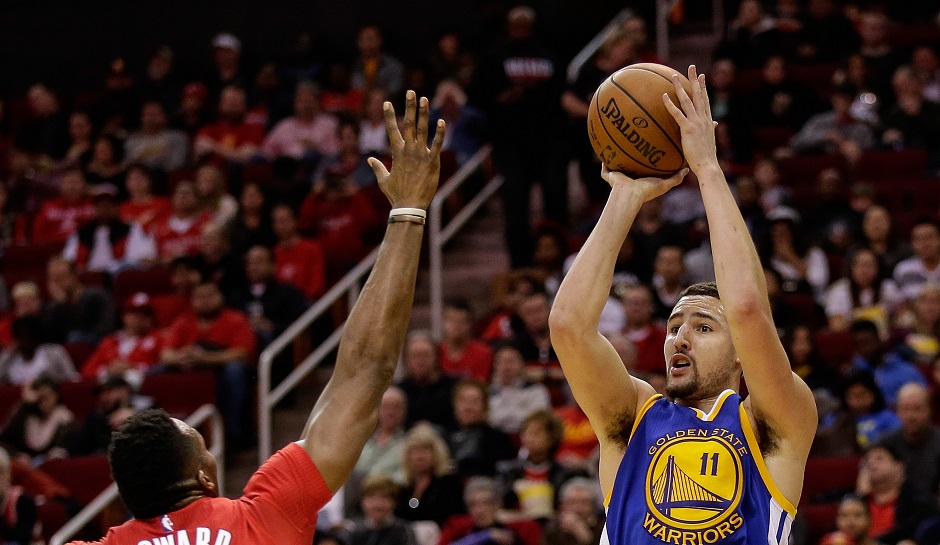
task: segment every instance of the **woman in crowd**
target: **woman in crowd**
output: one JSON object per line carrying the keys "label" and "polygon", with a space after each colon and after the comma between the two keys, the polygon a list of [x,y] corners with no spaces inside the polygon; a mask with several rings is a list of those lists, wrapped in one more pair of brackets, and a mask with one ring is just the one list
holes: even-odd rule
{"label": "woman in crowd", "polygon": [[235,253],[242,254],[250,248],[257,245],[268,247],[273,247],[277,241],[271,223],[271,213],[267,195],[261,185],[253,180],[244,184],[240,195],[238,212],[228,225],[227,230],[231,238],[230,246]]}
{"label": "woman in crowd", "polygon": [[821,359],[810,328],[804,325],[797,325],[788,335],[786,347],[790,361],[792,370],[803,379],[812,390],[823,389],[832,394],[837,394],[840,390],[841,377],[838,372]]}
{"label": "woman in crowd", "polygon": [[128,199],[120,205],[120,217],[122,221],[129,223],[136,222],[145,230],[149,229],[152,223],[167,216],[172,212],[168,198],[153,195],[153,180],[151,170],[143,164],[136,163],[128,166],[125,183]]}
{"label": "woman in crowd", "polygon": [[462,499],[463,492],[460,477],[453,474],[453,463],[446,444],[439,434],[429,425],[419,423],[411,430],[406,440],[403,456],[405,479],[404,485],[399,493],[395,511],[397,517],[411,521],[431,521],[440,526],[451,516],[465,511]]}
{"label": "woman in crowd", "polygon": [[30,384],[23,387],[21,403],[0,434],[0,442],[15,456],[36,466],[48,459],[67,457],[66,447],[76,426],[74,415],[62,402],[59,390],[55,382],[47,378],[40,378]]}
{"label": "woman in crowd", "polygon": [[121,187],[124,180],[124,170],[122,165],[123,155],[123,146],[116,138],[108,136],[101,136],[96,140],[92,149],[92,154],[86,168],[86,178],[89,185],[110,184],[116,187]]}
{"label": "woman in crowd", "polygon": [[882,206],[874,205],[865,210],[862,221],[861,245],[867,247],[879,257],[886,271],[892,271],[898,262],[912,254],[909,244],[898,240],[893,229],[891,214]]}
{"label": "woman in crowd", "polygon": [[213,222],[221,226],[225,225],[235,217],[238,212],[238,201],[226,192],[226,185],[223,173],[219,168],[211,164],[202,165],[197,171],[195,177],[196,189],[201,209],[212,217]]}
{"label": "woman in crowd", "polygon": [[882,545],[878,541],[868,535],[872,520],[868,504],[863,498],[853,495],[848,495],[840,502],[836,519],[836,531],[825,535],[820,541],[818,545]]}
{"label": "woman in crowd", "polygon": [[784,291],[803,291],[813,294],[820,301],[829,282],[828,262],[823,250],[806,242],[799,227],[800,217],[796,211],[787,207],[777,207],[767,214],[769,226],[764,242],[760,247],[763,263],[767,263],[781,275]]}
{"label": "woman in crowd", "polygon": [[868,319],[878,324],[886,331],[894,312],[903,300],[903,296],[894,280],[890,277],[873,250],[866,248],[858,248],[850,256],[848,262],[848,274],[830,285],[826,292],[825,305],[829,329],[833,331],[845,331],[855,319]]}

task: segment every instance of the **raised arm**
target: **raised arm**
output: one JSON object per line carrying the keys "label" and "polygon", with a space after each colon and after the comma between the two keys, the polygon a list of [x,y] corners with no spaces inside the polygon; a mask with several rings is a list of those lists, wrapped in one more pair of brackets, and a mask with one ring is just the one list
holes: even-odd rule
{"label": "raised arm", "polygon": [[[382,395],[391,384],[403,344],[412,305],[420,251],[424,230],[423,224],[406,221],[389,222],[374,268],[346,322],[333,375],[313,409],[300,441],[320,471],[331,491],[337,491],[352,472],[364,445],[377,426],[378,408]],[[412,90],[407,95],[403,137],[398,128],[393,107],[388,102],[384,104],[386,124],[393,160],[390,174],[380,161],[370,157],[369,162],[376,174],[381,188],[395,209],[410,208],[427,209],[437,188],[440,166],[440,151],[445,131],[444,122],[440,121],[430,150],[427,145],[428,101],[423,96],[419,101]]]}
{"label": "raised arm", "polygon": [[814,435],[817,418],[813,397],[805,383],[791,371],[789,362],[773,322],[762,268],[757,252],[716,157],[714,128],[703,76],[697,76],[694,66],[689,68],[689,78],[692,82],[692,97],[686,93],[675,79],[681,110],[664,95],[664,101],[681,128],[683,150],[692,170],[697,175],[705,206],[714,258],[717,285],[729,324],[734,346],[741,363],[750,396],[749,401],[754,418],[768,427],[758,426],[773,436],[762,439],[773,441],[783,440],[805,458]]}
{"label": "raised arm", "polygon": [[646,201],[660,196],[682,180],[685,170],[668,179],[647,178],[634,180],[621,173],[608,171],[605,166],[602,175],[613,187],[598,223],[582,248],[559,288],[550,315],[551,340],[576,400],[589,419],[596,434],[602,443],[619,443],[624,447],[636,412],[638,401],[645,402],[655,391],[647,384],[630,376],[612,345],[597,330],[601,312],[608,298],[617,256],[641,205]]}

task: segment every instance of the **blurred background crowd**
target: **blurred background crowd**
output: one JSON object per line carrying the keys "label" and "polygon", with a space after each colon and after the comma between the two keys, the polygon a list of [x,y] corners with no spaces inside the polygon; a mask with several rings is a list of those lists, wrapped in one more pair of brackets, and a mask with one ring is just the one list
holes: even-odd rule
{"label": "blurred background crowd", "polygon": [[[133,412],[156,404],[183,418],[204,403],[215,403],[223,416],[227,448],[235,453],[253,449],[257,355],[376,246],[389,208],[365,160],[371,155],[389,161],[382,107],[387,99],[400,106],[407,88],[429,98],[432,117],[446,119],[442,181],[487,145],[484,177],[502,174],[503,243],[511,266],[491,281],[491,301],[452,299],[444,307],[441,339],[420,328],[409,333],[396,385],[383,398],[379,423],[351,480],[322,513],[320,543],[352,545],[596,544],[603,526],[595,435],[571,396],[551,345],[547,321],[554,293],[603,206],[607,191],[584,131],[588,104],[599,82],[624,65],[664,61],[654,46],[653,14],[643,5],[610,34],[574,77],[565,78],[570,57],[606,22],[566,40],[560,9],[481,1],[463,27],[423,26],[420,40],[396,36],[400,50],[386,45],[384,24],[364,23],[332,46],[301,32],[289,54],[276,55],[228,30],[195,47],[155,44],[140,58],[100,56],[105,77],[33,78],[37,67],[18,71],[0,92],[0,496],[0,544],[41,542],[97,493],[89,481],[107,476],[106,452],[111,433]],[[686,52],[706,72],[722,163],[764,264],[776,324],[793,367],[815,392],[820,417],[793,543],[940,543],[940,406],[940,8],[929,2],[745,0],[725,2],[726,29],[715,50]],[[703,205],[693,177],[643,208],[619,255],[615,280],[599,328],[615,345],[629,371],[662,389],[664,320],[686,285],[715,278]],[[341,322],[347,309],[340,303],[274,363],[275,384]],[[697,17],[698,3],[677,1],[666,17],[675,28]],[[125,516],[119,505],[103,516],[110,523]]]}

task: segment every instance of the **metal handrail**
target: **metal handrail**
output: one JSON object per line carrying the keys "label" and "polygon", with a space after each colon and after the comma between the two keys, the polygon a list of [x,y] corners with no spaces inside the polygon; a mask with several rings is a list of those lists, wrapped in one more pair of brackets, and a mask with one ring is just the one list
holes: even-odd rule
{"label": "metal handrail", "polygon": [[[211,446],[208,451],[216,457],[218,468],[218,485],[220,495],[224,495],[225,470],[224,463],[224,425],[221,415],[216,407],[210,404],[205,404],[200,407],[186,419],[186,423],[194,428],[211,419]],[[49,545],[62,545],[96,517],[99,513],[119,496],[117,484],[113,482],[84,508],[72,518],[50,538]]]}
{"label": "metal handrail", "polygon": [[461,167],[437,192],[429,208],[430,293],[431,319],[431,331],[435,338],[440,338],[442,331],[443,297],[443,248],[453,237],[460,228],[464,226],[475,213],[502,185],[504,180],[501,175],[491,178],[483,188],[449,221],[447,226],[443,227],[443,203],[455,191],[476,171],[481,167],[492,151],[491,145],[486,145],[465,162]]}
{"label": "metal handrail", "polygon": [[[355,267],[340,280],[268,346],[259,357],[258,404],[258,442],[259,462],[266,460],[273,453],[273,409],[284,397],[337,347],[345,324],[341,324],[273,390],[271,386],[271,371],[275,357],[346,293],[350,309],[354,305],[364,280],[377,259],[378,253],[377,247]],[[434,296],[435,270],[440,271],[440,255],[435,256],[435,242],[443,240],[438,246],[445,244],[469,217],[500,186],[491,187],[492,181],[452,220],[446,231],[442,232],[440,228],[441,207],[444,199],[452,193],[472,174],[480,168],[491,152],[488,144],[476,153],[441,186],[430,207],[430,215],[432,300]],[[476,207],[468,212],[472,205]]]}
{"label": "metal handrail", "polygon": [[272,422],[274,406],[338,345],[342,332],[343,324],[339,325],[333,333],[280,383],[277,388],[271,390],[271,371],[275,357],[287,347],[317,319],[325,313],[342,295],[347,294],[350,308],[354,304],[359,292],[363,278],[369,273],[378,256],[377,247],[331,288],[261,352],[259,357],[258,398],[258,442],[259,464],[272,455]]}
{"label": "metal handrail", "polygon": [[583,65],[590,60],[593,56],[600,48],[611,34],[617,30],[622,24],[626,20],[634,14],[633,10],[629,8],[624,8],[613,17],[608,24],[599,31],[570,62],[566,71],[566,75],[568,83],[574,83],[577,79],[579,73]]}

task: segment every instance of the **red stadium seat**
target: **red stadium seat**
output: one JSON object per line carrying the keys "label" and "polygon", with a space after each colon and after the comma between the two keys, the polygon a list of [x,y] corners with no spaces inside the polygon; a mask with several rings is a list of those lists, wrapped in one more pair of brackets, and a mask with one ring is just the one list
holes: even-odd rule
{"label": "red stadium seat", "polygon": [[852,337],[849,332],[838,332],[822,331],[815,334],[815,339],[819,352],[821,358],[834,369],[841,369],[849,363],[854,353],[854,345]]}
{"label": "red stadium seat", "polygon": [[165,373],[148,375],[141,387],[140,394],[154,398],[157,407],[162,408],[175,417],[184,418],[191,414],[202,405],[215,403],[215,374],[208,372],[195,372],[193,373]]}
{"label": "red stadium seat", "polygon": [[3,277],[8,287],[12,288],[17,282],[29,280],[36,282],[41,290],[45,290],[45,276],[46,266],[50,258],[60,254],[64,246],[64,243],[49,243],[45,244],[15,245],[6,248],[3,260]]}
{"label": "red stadium seat", "polygon": [[908,178],[919,178],[924,176],[927,168],[927,152],[922,149],[911,149],[909,150],[870,150],[863,152],[854,169],[855,174],[858,179],[871,180]]}
{"label": "red stadium seat", "polygon": [[827,533],[835,530],[835,521],[838,510],[838,503],[827,503],[829,504],[809,505],[800,505],[798,509],[806,518],[808,528],[806,544],[816,544]]}
{"label": "red stadium seat", "polygon": [[70,357],[76,369],[80,371],[84,364],[95,350],[95,346],[84,342],[70,342],[63,345]]}
{"label": "red stadium seat", "polygon": [[817,155],[799,155],[781,159],[778,163],[783,183],[792,187],[806,186],[815,187],[818,174],[827,168],[834,168],[838,170],[845,176],[848,170],[847,162],[842,155],[819,154]]}
{"label": "red stadium seat", "polygon": [[79,421],[83,421],[95,406],[95,382],[88,380],[83,380],[76,382],[66,382],[59,385],[63,403],[68,407]]}
{"label": "red stadium seat", "polygon": [[849,456],[847,457],[810,457],[807,461],[805,472],[801,503],[816,503],[837,501],[845,494],[855,490],[856,482],[861,456]]}
{"label": "red stadium seat", "polygon": [[7,421],[17,406],[21,398],[21,387],[9,384],[0,384],[0,429],[5,426]]}
{"label": "red stadium seat", "polygon": [[111,484],[112,481],[107,457],[103,455],[93,455],[57,460],[49,460],[43,463],[39,468],[69,489],[73,496],[81,503],[86,505]]}
{"label": "red stadium seat", "polygon": [[795,311],[799,324],[807,326],[812,330],[816,330],[826,325],[826,320],[823,309],[818,305],[812,295],[803,293],[787,293],[783,295],[783,301],[791,306]]}
{"label": "red stadium seat", "polygon": [[834,64],[808,64],[806,65],[792,65],[789,69],[789,75],[792,80],[808,86],[821,98],[827,98],[831,95],[833,88],[833,74],[838,66]]}
{"label": "red stadium seat", "polygon": [[781,147],[786,147],[794,135],[794,131],[788,127],[763,127],[754,129],[753,134],[754,149],[759,152],[770,153]]}
{"label": "red stadium seat", "polygon": [[106,286],[107,276],[105,273],[98,271],[84,271],[79,273],[78,278],[82,285],[89,287],[102,287]]}
{"label": "red stadium seat", "polygon": [[135,293],[142,292],[152,295],[172,292],[172,286],[170,282],[170,273],[168,267],[156,266],[145,269],[131,269],[121,272],[115,280],[113,296],[115,303],[119,307],[130,297]]}

